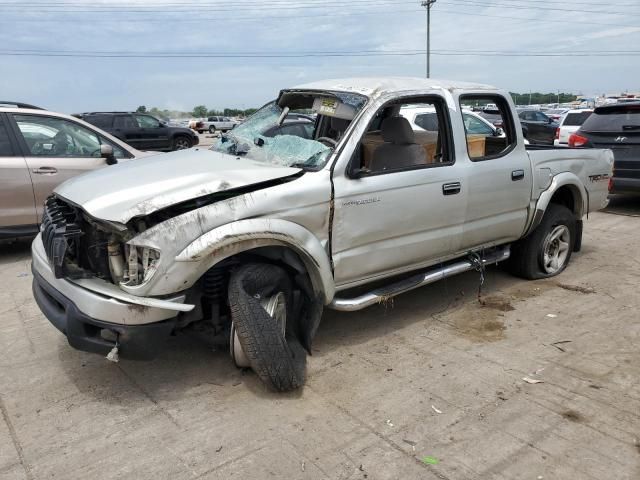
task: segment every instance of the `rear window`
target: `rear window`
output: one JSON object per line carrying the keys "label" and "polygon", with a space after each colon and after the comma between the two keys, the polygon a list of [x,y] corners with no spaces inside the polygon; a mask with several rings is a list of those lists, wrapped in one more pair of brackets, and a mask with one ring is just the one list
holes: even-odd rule
{"label": "rear window", "polygon": [[618,105],[620,106],[602,108],[596,109],[594,113],[586,119],[581,130],[588,132],[620,132],[636,130],[640,131],[640,105]]}
{"label": "rear window", "polygon": [[589,116],[593,113],[588,111],[586,112],[568,113],[565,118],[563,122],[563,126],[581,126]]}

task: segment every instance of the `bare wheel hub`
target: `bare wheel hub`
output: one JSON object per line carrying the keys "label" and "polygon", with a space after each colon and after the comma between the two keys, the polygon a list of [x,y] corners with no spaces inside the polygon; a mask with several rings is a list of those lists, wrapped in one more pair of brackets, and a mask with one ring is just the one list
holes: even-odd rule
{"label": "bare wheel hub", "polygon": [[[287,309],[285,292],[279,292],[271,296],[265,297],[255,296],[259,300],[261,305],[266,312],[277,324],[284,338],[286,331]],[[242,348],[236,331],[234,322],[232,322],[230,336],[230,353],[233,360],[237,367],[247,368],[251,366],[249,361]]]}
{"label": "bare wheel hub", "polygon": [[554,274],[561,270],[566,264],[569,253],[571,238],[569,228],[564,225],[558,225],[552,229],[546,237],[543,244],[543,267],[545,272],[549,274]]}

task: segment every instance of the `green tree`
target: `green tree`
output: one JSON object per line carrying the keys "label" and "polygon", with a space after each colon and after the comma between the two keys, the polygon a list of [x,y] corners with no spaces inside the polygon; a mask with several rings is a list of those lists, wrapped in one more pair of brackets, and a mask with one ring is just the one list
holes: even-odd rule
{"label": "green tree", "polygon": [[192,115],[197,118],[208,116],[207,115],[208,111],[206,106],[202,105],[199,105],[193,108]]}
{"label": "green tree", "polygon": [[146,106],[142,105],[137,107],[136,112],[141,113],[146,113],[147,111],[147,110]]}

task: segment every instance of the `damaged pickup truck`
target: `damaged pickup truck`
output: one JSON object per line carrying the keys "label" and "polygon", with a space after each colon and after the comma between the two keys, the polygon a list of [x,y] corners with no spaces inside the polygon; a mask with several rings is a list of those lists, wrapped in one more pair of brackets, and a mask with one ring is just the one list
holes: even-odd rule
{"label": "damaged pickup truck", "polygon": [[[46,202],[40,233],[33,243],[33,291],[39,307],[75,348],[116,358],[151,359],[171,334],[196,322],[207,322],[216,333],[227,337],[231,356],[237,367],[251,367],[270,388],[283,391],[299,388],[305,381],[306,359],[324,307],[352,312],[451,275],[505,261],[514,274],[531,280],[560,274],[581,245],[583,216],[606,205],[613,160],[611,151],[526,146],[517,114],[508,93],[490,86],[412,78],[355,79],[319,82],[281,91],[278,97],[207,150],[197,148],[121,164],[66,181]],[[495,104],[503,120],[500,132],[473,130],[461,112],[486,103]],[[273,138],[262,135],[294,112],[316,114],[312,139],[284,130]],[[427,112],[417,128],[404,116],[415,111]]]}

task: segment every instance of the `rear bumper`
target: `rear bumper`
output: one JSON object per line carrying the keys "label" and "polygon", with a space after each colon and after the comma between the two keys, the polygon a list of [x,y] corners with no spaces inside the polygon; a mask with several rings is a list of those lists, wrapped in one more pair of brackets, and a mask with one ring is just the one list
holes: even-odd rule
{"label": "rear bumper", "polygon": [[44,279],[34,268],[33,295],[40,309],[53,325],[66,336],[70,346],[83,351],[105,355],[118,344],[120,357],[135,360],[149,360],[154,358],[175,327],[176,319],[144,325],[123,325],[106,322],[92,318],[80,311],[77,306],[48,283]]}
{"label": "rear bumper", "polygon": [[616,177],[614,172],[612,180],[612,187],[610,193],[617,193],[621,194],[628,193],[640,194],[640,178],[632,178]]}

